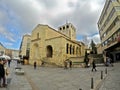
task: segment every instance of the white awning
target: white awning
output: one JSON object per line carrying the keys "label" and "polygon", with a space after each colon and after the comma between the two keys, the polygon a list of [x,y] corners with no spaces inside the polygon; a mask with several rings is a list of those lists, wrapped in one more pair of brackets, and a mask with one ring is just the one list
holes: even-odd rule
{"label": "white awning", "polygon": [[2,60],[6,59],[4,60],[12,59],[10,57],[6,55],[2,55],[1,57],[0,55],[0,59],[4,59]]}

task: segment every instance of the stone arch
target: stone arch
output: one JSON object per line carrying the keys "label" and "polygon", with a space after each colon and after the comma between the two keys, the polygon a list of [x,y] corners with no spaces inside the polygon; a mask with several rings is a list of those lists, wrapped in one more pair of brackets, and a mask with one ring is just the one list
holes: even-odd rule
{"label": "stone arch", "polygon": [[50,57],[52,58],[53,54],[53,49],[51,45],[49,45],[45,48],[47,48],[47,55],[45,56]]}

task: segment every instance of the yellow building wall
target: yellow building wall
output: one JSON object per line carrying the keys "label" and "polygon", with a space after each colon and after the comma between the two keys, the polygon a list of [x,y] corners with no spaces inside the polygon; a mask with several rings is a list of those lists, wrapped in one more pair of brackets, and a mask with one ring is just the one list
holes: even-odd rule
{"label": "yellow building wall", "polygon": [[[55,31],[55,30],[51,28],[46,25],[38,25],[32,32],[31,39],[30,54],[30,58],[29,63],[32,64],[33,64],[34,61],[37,61],[38,65],[41,65],[41,61],[44,60],[48,62],[55,63],[56,65],[63,66],[63,63],[67,58],[72,57],[81,56],[82,51],[79,51],[79,52],[76,56],[76,52],[73,56],[73,54],[67,54],[66,51],[66,44],[68,43],[76,48],[76,47],[80,48],[78,49],[81,50],[81,48],[80,44],[77,43],[72,41],[69,39],[67,38],[69,37],[64,37],[66,36],[57,32],[59,31]],[[52,57],[47,57],[47,46],[49,46],[49,44],[52,48]],[[37,36],[38,34],[39,32],[39,37]]]}

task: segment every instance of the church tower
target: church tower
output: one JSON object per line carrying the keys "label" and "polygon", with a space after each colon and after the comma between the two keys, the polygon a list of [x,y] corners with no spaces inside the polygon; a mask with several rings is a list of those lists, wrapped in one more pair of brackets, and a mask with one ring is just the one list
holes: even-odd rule
{"label": "church tower", "polygon": [[58,31],[66,35],[66,36],[70,37],[71,40],[76,40],[76,30],[74,26],[70,23],[66,23],[66,24],[59,27],[58,26]]}

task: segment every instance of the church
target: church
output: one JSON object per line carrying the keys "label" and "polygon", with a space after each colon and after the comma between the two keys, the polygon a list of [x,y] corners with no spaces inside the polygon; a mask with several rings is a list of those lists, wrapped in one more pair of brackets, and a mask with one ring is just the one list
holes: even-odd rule
{"label": "church", "polygon": [[72,57],[79,57],[84,56],[85,48],[84,50],[85,46],[82,42],[76,40],[76,28],[70,23],[66,23],[66,24],[59,27],[58,26],[58,30],[56,30],[47,25],[39,24],[34,28],[31,34],[31,38],[30,51],[29,64],[32,64],[32,66],[35,60],[39,66],[40,65],[41,65],[45,63],[50,64],[51,64],[59,66],[63,66],[64,65],[64,61]]}

